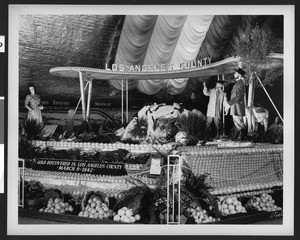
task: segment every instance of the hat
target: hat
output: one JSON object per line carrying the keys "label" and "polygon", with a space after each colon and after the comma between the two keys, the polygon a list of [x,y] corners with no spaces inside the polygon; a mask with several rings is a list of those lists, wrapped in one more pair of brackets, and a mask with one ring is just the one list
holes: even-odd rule
{"label": "hat", "polygon": [[246,76],[246,73],[243,69],[239,68],[234,70],[239,73],[243,78],[245,74]]}

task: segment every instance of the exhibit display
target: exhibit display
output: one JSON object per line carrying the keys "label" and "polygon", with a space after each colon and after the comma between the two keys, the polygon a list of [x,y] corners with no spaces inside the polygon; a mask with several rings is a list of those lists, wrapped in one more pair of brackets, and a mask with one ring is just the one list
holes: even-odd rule
{"label": "exhibit display", "polygon": [[[18,152],[19,165],[18,182],[19,217],[51,220],[60,223],[96,224],[250,224],[264,219],[283,218],[283,170],[284,154],[282,105],[278,111],[278,102],[282,104],[282,89],[275,83],[282,80],[284,60],[282,44],[283,16],[227,15],[206,15],[142,16],[134,15],[118,16],[82,15],[83,22],[73,15],[43,17],[29,14],[21,17],[20,38],[20,70]],[[71,47],[74,43],[78,49],[73,51],[74,57],[60,47],[63,52],[56,62],[54,55],[38,56],[47,63],[43,69],[41,82],[28,73],[26,60],[31,53],[26,52],[32,42],[28,40],[34,34],[40,35],[40,39],[52,38],[46,30],[44,34],[33,24],[44,26],[45,23],[57,25],[53,33],[58,39],[67,34],[65,29],[69,28],[68,44],[61,40],[61,45]],[[100,47],[90,46],[98,51],[95,57],[85,44],[89,37],[96,39],[89,41],[91,45],[99,40],[105,47],[106,55],[100,56]],[[25,85],[30,82],[34,83],[24,102]],[[104,36],[111,36],[110,40],[103,38],[96,26],[100,21]],[[30,96],[38,100],[33,108],[28,104]],[[269,94],[268,84],[274,84],[277,90]],[[35,109],[39,114],[39,119],[29,118]],[[77,24],[81,30],[86,28],[89,34],[84,32],[78,37]],[[43,82],[51,83],[52,87],[44,86]],[[71,24],[64,28],[62,23]],[[38,63],[34,61],[35,70]],[[259,100],[258,94],[264,97]]]}

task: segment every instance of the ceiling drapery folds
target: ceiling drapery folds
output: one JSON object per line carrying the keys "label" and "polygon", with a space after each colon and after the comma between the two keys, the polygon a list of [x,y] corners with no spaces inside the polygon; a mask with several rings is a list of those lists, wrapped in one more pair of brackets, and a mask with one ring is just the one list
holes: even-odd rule
{"label": "ceiling drapery folds", "polygon": [[[116,65],[124,64],[125,66],[138,65],[142,65],[144,61],[147,50],[156,21],[158,16],[142,16],[136,15],[132,16],[126,16],[119,42],[115,60]],[[110,84],[116,88],[122,90],[121,81],[110,80]],[[128,85],[129,90],[133,89],[137,86],[137,82],[133,80],[129,80]]]}
{"label": "ceiling drapery folds", "polygon": [[[123,28],[117,52],[115,63],[116,65],[123,64],[128,66],[143,65],[148,66],[153,65],[159,68],[163,65],[167,68],[166,66],[172,66],[172,70],[180,69],[183,63],[189,62],[195,60],[208,30],[213,19],[213,15],[205,16],[189,16],[181,15],[173,16],[127,16]],[[145,80],[135,81],[129,80],[128,88],[130,90],[136,87],[142,92],[146,94],[151,95],[158,93],[164,86],[170,94],[180,94],[184,89],[189,79],[185,79]],[[121,82],[111,80],[111,84],[118,89],[121,89]]]}

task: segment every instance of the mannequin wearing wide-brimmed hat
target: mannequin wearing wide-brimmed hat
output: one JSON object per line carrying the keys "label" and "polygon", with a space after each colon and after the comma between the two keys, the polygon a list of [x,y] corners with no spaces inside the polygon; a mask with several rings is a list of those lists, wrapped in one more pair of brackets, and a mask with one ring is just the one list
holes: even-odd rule
{"label": "mannequin wearing wide-brimmed hat", "polygon": [[231,99],[225,105],[225,110],[227,113],[230,107],[230,115],[232,115],[233,119],[233,121],[238,131],[238,140],[242,140],[242,132],[244,128],[245,130],[245,125],[243,119],[245,115],[245,99],[246,89],[245,85],[244,80],[246,73],[243,69],[239,68],[235,70],[234,79],[235,77],[236,82],[231,92]]}
{"label": "mannequin wearing wide-brimmed hat", "polygon": [[217,136],[219,136],[222,125],[222,121],[221,120],[223,107],[226,102],[227,104],[227,100],[226,95],[222,89],[224,82],[225,81],[218,80],[215,88],[209,89],[207,88],[205,83],[203,83],[203,94],[207,96],[209,96],[209,102],[207,108],[207,112],[206,117],[207,115],[206,129],[209,129],[212,123],[213,121],[217,130]]}

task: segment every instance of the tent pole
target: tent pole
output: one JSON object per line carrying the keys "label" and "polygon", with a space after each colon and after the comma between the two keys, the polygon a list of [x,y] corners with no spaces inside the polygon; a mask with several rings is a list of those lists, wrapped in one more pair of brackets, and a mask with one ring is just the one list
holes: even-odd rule
{"label": "tent pole", "polygon": [[87,106],[87,120],[89,119],[90,115],[90,105],[91,99],[92,87],[92,83],[93,79],[92,79],[88,81],[89,85],[88,93]]}
{"label": "tent pole", "polygon": [[122,78],[121,83],[122,88],[121,91],[121,121],[123,125],[124,121],[124,115],[123,117],[124,113],[123,109],[124,107],[124,98],[123,100],[124,96],[123,89],[124,85],[123,87],[124,83],[124,81]]}
{"label": "tent pole", "polygon": [[126,123],[128,123],[128,79],[126,79]]}
{"label": "tent pole", "polygon": [[[81,96],[74,111],[74,115],[76,113],[80,103],[82,99]],[[88,85],[88,82],[85,86],[84,91],[84,93]]]}
{"label": "tent pole", "polygon": [[82,110],[83,120],[86,121],[86,111],[85,100],[84,85],[83,75],[81,71],[79,71],[80,88],[82,103]]}
{"label": "tent pole", "polygon": [[281,115],[275,105],[268,93],[262,83],[260,79],[256,73],[255,71],[255,74],[261,85],[270,101],[275,109],[282,122],[284,123],[283,119]]}
{"label": "tent pole", "polygon": [[[224,104],[224,100],[223,99],[222,106],[223,106],[222,109],[223,107],[222,112],[222,122],[223,120],[222,129],[222,134],[224,138],[225,134],[225,108],[223,102]],[[225,95],[224,98],[226,98],[226,96],[224,84],[222,86],[222,91],[223,91]],[[222,75],[222,81],[226,82],[225,81],[225,77],[223,73]],[[219,74],[218,76],[218,81],[219,79]]]}

